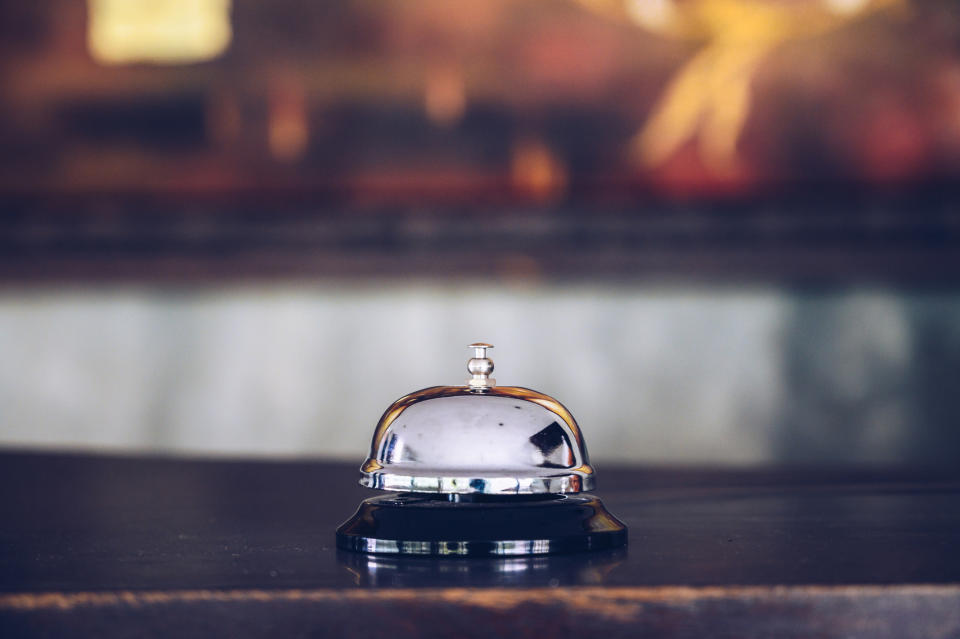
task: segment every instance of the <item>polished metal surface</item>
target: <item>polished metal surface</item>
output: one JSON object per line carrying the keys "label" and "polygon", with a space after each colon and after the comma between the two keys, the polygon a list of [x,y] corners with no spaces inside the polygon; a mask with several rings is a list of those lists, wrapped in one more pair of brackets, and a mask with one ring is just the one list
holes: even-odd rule
{"label": "polished metal surface", "polygon": [[474,357],[469,360],[467,366],[468,372],[471,372],[471,377],[467,382],[468,387],[477,392],[482,392],[496,385],[496,380],[488,376],[494,371],[494,361],[486,356],[487,349],[492,349],[494,345],[478,342],[470,345],[475,351]]}
{"label": "polished metal surface", "polygon": [[622,547],[627,543],[627,527],[609,512],[598,498],[592,495],[475,496],[470,500],[451,501],[440,495],[416,495],[409,492],[376,496],[363,501],[355,515],[338,528],[336,538],[338,548],[357,552],[435,557],[472,556],[494,557],[539,555],[604,550]]}
{"label": "polished metal surface", "polygon": [[477,343],[470,346],[476,351],[467,368],[474,376],[466,386],[438,386],[417,391],[398,400],[386,410],[376,428],[368,457],[361,468],[361,484],[370,488],[408,492],[461,494],[477,493],[502,495],[519,494],[574,493],[593,489],[594,475],[579,427],[567,408],[551,397],[527,388],[497,386],[489,376],[494,363],[485,356],[490,344]]}
{"label": "polished metal surface", "polygon": [[434,557],[411,556],[400,554],[373,554],[337,549],[337,562],[351,575],[358,586],[371,587],[496,587],[513,586],[536,588],[541,587],[603,585],[614,571],[628,560],[626,547],[612,550],[555,555],[508,555],[497,557],[447,557],[442,561],[436,561]]}

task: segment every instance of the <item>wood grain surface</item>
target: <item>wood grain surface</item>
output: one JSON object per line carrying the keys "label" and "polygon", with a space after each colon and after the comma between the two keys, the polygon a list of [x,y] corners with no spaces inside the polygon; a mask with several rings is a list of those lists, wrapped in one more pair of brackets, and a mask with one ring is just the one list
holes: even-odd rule
{"label": "wood grain surface", "polygon": [[593,636],[766,637],[960,637],[960,478],[943,473],[909,471],[599,469],[599,496],[631,529],[627,551],[549,557],[484,560],[399,559],[335,551],[333,531],[369,492],[357,486],[355,465],[320,461],[259,462],[8,453],[0,455],[0,636],[368,636],[407,637],[554,636],[578,632]]}

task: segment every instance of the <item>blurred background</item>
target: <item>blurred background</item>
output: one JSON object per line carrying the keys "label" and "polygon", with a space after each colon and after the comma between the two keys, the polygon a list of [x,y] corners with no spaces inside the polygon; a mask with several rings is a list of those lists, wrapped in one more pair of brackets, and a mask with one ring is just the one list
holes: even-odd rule
{"label": "blurred background", "polygon": [[594,462],[660,464],[956,465],[960,455],[960,10],[953,0],[423,0],[273,0],[1,0],[0,5],[0,447],[214,455],[335,457],[360,462],[382,409],[399,396],[427,385],[464,383],[470,341],[491,341],[499,383],[534,387],[563,401],[584,427]]}

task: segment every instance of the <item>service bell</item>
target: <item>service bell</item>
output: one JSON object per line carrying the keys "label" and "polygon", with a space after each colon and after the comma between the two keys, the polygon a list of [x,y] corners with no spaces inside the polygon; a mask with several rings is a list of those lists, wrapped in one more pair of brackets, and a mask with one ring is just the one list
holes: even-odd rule
{"label": "service bell", "polygon": [[595,476],[580,429],[570,412],[554,398],[528,388],[496,385],[493,362],[487,355],[491,344],[473,343],[474,355],[466,366],[471,375],[464,386],[435,386],[406,395],[387,408],[375,429],[368,458],[361,467],[361,485],[392,493],[364,500],[355,515],[337,530],[337,547],[362,552],[420,555],[527,555],[615,548],[626,544],[627,528],[607,511],[597,497],[581,493],[594,488]]}

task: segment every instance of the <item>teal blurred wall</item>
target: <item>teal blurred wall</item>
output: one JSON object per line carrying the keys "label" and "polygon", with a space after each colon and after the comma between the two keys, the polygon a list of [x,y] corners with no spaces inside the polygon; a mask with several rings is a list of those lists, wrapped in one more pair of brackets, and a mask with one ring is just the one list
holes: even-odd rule
{"label": "teal blurred wall", "polygon": [[396,284],[241,286],[212,289],[107,288],[6,290],[0,297],[0,445],[210,454],[329,456],[360,460],[381,411],[398,396],[427,385],[464,383],[469,341],[493,341],[499,383],[534,387],[557,397],[571,409],[585,430],[593,458],[602,462],[760,464],[786,461],[820,463],[952,463],[960,451],[957,393],[960,383],[960,296],[863,289],[836,293],[806,294],[770,287],[720,288],[637,285],[579,286]]}

